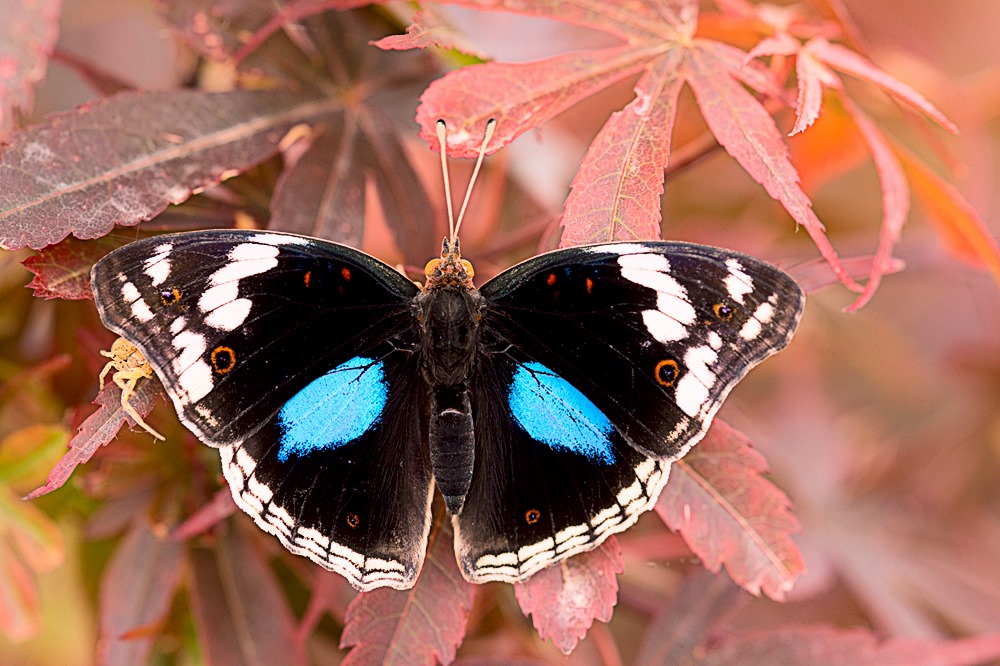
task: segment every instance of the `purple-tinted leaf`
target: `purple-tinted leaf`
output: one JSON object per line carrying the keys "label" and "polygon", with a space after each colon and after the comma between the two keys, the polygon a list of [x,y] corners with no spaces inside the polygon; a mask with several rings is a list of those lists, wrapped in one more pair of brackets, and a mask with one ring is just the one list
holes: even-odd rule
{"label": "purple-tinted leaf", "polygon": [[440,249],[440,238],[434,233],[435,229],[431,203],[416,172],[410,163],[399,135],[391,129],[388,119],[380,114],[373,112],[362,118],[366,141],[361,161],[370,171],[374,180],[382,212],[400,247],[405,249],[408,257],[418,261],[438,255]]}
{"label": "purple-tinted leaf", "polygon": [[[821,289],[838,284],[839,280],[825,260],[817,258],[797,265],[783,268],[787,273],[792,276],[807,294],[815,293]],[[842,260],[843,266],[851,276],[857,279],[863,279],[871,273],[875,258],[870,256],[850,257]],[[893,258],[883,274],[890,274],[900,272],[905,268],[905,264],[902,260]]]}
{"label": "purple-tinted leaf", "polygon": [[238,528],[225,529],[214,550],[195,549],[190,552],[192,575],[192,599],[199,641],[208,663],[221,665],[242,664],[265,666],[271,664],[287,664],[291,666],[304,663],[304,655],[294,649],[294,619],[277,579],[256,545]]}
{"label": "purple-tinted leaf", "polygon": [[217,491],[210,501],[202,506],[175,529],[170,536],[171,540],[181,541],[188,540],[213,528],[223,520],[237,511],[237,507],[228,486]]}
{"label": "purple-tinted leaf", "polygon": [[274,14],[276,3],[272,0],[158,0],[157,4],[161,13],[184,37],[190,46],[206,57],[221,61],[229,59],[232,54],[242,46],[246,35],[264,25]]}
{"label": "purple-tinted leaf", "polygon": [[673,597],[653,619],[647,629],[637,662],[641,666],[685,663],[712,634],[720,619],[732,611],[742,592],[726,575],[703,570],[694,571],[685,577]]}
{"label": "purple-tinted leaf", "polygon": [[319,237],[357,247],[361,244],[365,215],[366,175],[356,162],[356,152],[364,148],[357,143],[362,140],[355,117],[351,114],[345,118],[329,118],[303,155],[296,163],[284,171],[276,186],[271,208],[272,215],[268,229]]}
{"label": "purple-tinted leaf", "polygon": [[276,90],[217,93],[189,91],[126,93],[50,117],[45,123],[14,133],[0,160],[0,245],[12,249],[28,246],[36,249],[58,242],[70,234],[82,239],[104,236],[115,224],[134,225],[161,212],[168,204],[184,202],[192,192],[217,183],[256,164],[276,153],[283,136],[293,127],[336,110],[341,102],[310,94]]}
{"label": "purple-tinted leaf", "polygon": [[899,638],[884,640],[868,629],[844,629],[817,626],[813,627],[793,627],[732,637],[704,653],[697,663],[709,666],[735,666],[765,664],[810,664],[814,666],[953,666],[993,663],[1000,657],[1000,633],[956,640],[926,640]]}
{"label": "purple-tinted leaf", "polygon": [[450,520],[438,510],[430,535],[427,555],[416,584],[412,589],[403,591],[382,588],[358,595],[348,609],[340,647],[353,647],[343,663],[360,665],[374,663],[419,664],[449,663],[454,659],[456,649],[464,637],[467,617],[472,605],[475,587],[463,579],[456,563]]}
{"label": "purple-tinted leaf", "polygon": [[572,557],[537,573],[525,582],[514,586],[516,597],[524,615],[531,615],[534,627],[543,640],[549,638],[565,654],[570,654],[592,625],[595,619],[604,622],[610,621],[617,598],[618,587],[616,575],[624,571],[621,548],[616,538],[612,536],[595,549]]}
{"label": "purple-tinted leaf", "polygon": [[22,264],[36,275],[27,286],[33,289],[36,297],[48,299],[84,300],[93,298],[90,282],[90,270],[97,261],[110,251],[122,245],[124,241],[111,237],[103,238],[84,242],[71,237],[42,250],[35,255],[27,258]]}
{"label": "purple-tinted leaf", "polygon": [[[564,229],[560,246],[565,247],[597,242],[656,239],[660,237],[661,199],[663,191],[663,171],[667,165],[677,100],[683,82],[675,73],[680,54],[675,52],[673,57],[661,58],[640,80],[635,89],[636,98],[622,110],[614,113],[592,143],[572,183],[572,191],[566,202],[561,223]],[[642,188],[630,187],[630,183],[647,184]],[[617,174],[613,181],[608,174]]]}
{"label": "purple-tinted leaf", "polygon": [[[62,486],[77,466],[88,461],[100,446],[106,445],[114,438],[125,423],[134,426],[134,421],[122,409],[120,399],[121,393],[119,387],[109,380],[94,402],[101,407],[82,423],[77,434],[68,444],[69,450],[49,473],[45,484],[29,493],[24,499],[33,499],[46,494]],[[156,401],[162,396],[162,390],[157,382],[146,380],[139,382],[136,390],[130,399],[130,405],[142,416],[146,416],[151,410]]]}
{"label": "purple-tinted leaf", "polygon": [[0,35],[0,139],[13,125],[15,110],[30,111],[33,104],[34,86],[44,78],[48,60],[58,37],[58,25],[61,12],[61,0],[0,0],[0,15],[3,25]]}
{"label": "purple-tinted leaf", "polygon": [[179,585],[183,568],[182,546],[154,532],[144,519],[138,518],[118,546],[101,580],[100,593],[100,629],[101,637],[98,647],[99,662],[106,665],[147,663],[153,640],[147,629],[163,621]]}
{"label": "purple-tinted leaf", "polygon": [[782,599],[804,570],[802,555],[790,535],[801,531],[798,521],[791,511],[788,496],[761,475],[768,470],[763,457],[753,449],[745,436],[716,418],[706,437],[684,457],[672,464],[671,476],[654,509],[670,528],[680,533],[705,566],[715,573],[723,564],[734,581],[753,594],[762,592],[775,599]]}
{"label": "purple-tinted leaf", "polygon": [[369,0],[224,0],[159,0],[158,4],[161,12],[181,33],[191,46],[207,57],[221,61],[232,59],[240,61],[269,36],[289,23],[317,14],[328,9],[345,9],[369,4]]}

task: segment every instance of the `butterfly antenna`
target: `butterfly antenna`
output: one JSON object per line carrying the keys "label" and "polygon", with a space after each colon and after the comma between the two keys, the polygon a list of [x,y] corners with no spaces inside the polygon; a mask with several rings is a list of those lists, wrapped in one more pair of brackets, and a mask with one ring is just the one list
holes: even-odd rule
{"label": "butterfly antenna", "polygon": [[450,180],[448,171],[446,149],[446,123],[442,118],[436,121],[436,130],[439,141],[441,160],[441,166],[445,192],[448,216],[449,234],[450,243],[453,245],[457,236],[457,230],[455,224],[453,212],[452,197],[450,189]]}
{"label": "butterfly antenna", "polygon": [[495,130],[496,124],[496,120],[491,117],[487,123],[484,133],[483,141],[481,146],[476,164],[468,186],[462,206],[459,213],[457,222],[455,226],[453,238],[456,238],[464,216],[471,194],[474,184],[476,180],[485,156],[486,149]]}

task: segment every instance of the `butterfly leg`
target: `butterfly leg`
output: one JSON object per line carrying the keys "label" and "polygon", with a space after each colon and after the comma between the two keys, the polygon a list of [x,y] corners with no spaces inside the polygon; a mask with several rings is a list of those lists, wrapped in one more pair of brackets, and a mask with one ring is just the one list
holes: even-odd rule
{"label": "butterfly leg", "polygon": [[165,437],[149,426],[131,405],[129,401],[132,396],[135,392],[135,387],[138,380],[145,375],[135,376],[136,375],[128,376],[126,373],[118,372],[113,375],[114,382],[118,385],[121,390],[121,405],[124,411],[140,426],[156,438],[165,441]]}

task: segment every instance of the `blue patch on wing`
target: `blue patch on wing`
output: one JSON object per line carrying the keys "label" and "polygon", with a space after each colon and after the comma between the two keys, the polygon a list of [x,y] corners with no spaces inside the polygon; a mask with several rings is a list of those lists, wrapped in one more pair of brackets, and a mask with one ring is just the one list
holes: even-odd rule
{"label": "blue patch on wing", "polygon": [[387,400],[388,388],[385,380],[383,362],[360,356],[351,359],[310,383],[287,402],[278,413],[278,423],[283,433],[278,458],[285,463],[290,456],[302,457],[318,450],[333,449],[357,439],[379,421]]}
{"label": "blue patch on wing", "polygon": [[610,438],[613,427],[607,417],[584,395],[560,376],[540,363],[530,362],[518,365],[509,389],[508,400],[511,412],[515,420],[529,435],[555,449],[571,451],[603,464],[613,464],[615,459]]}

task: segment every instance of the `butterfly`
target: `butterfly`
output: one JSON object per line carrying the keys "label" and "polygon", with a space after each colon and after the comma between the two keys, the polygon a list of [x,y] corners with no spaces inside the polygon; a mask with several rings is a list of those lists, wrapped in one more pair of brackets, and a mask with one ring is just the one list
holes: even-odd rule
{"label": "butterfly", "polygon": [[344,576],[359,590],[412,587],[421,568],[430,528],[434,488],[441,493],[454,526],[456,558],[467,580],[517,582],[560,560],[595,547],[651,509],[668,478],[670,462],[683,455],[703,436],[728,392],[752,367],[788,344],[805,304],[802,291],[788,275],[756,258],[711,247],[677,242],[612,243],[557,250],[522,262],[476,288],[471,264],[461,258],[458,240],[445,240],[440,257],[429,262],[423,288],[369,254],[324,240],[265,231],[217,230],[164,235],[139,240],[107,254],[91,271],[97,306],[105,326],[135,344],[161,381],[181,421],[204,443],[219,450],[225,476],[238,506],[292,551]]}

